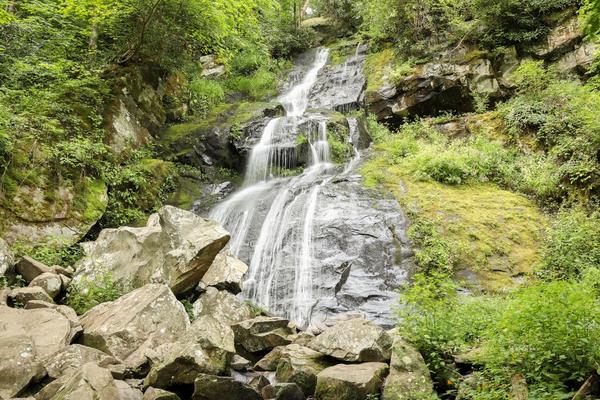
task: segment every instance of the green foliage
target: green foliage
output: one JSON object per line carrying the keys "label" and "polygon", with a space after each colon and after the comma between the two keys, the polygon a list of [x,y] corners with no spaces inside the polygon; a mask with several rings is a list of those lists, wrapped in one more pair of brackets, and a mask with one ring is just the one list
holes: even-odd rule
{"label": "green foliage", "polygon": [[250,76],[234,76],[225,83],[229,90],[241,93],[253,100],[260,100],[276,94],[276,88],[277,78],[276,74],[269,70],[262,68],[255,72]]}
{"label": "green foliage", "polygon": [[541,274],[548,278],[579,278],[589,270],[600,266],[600,212],[589,214],[580,209],[563,209],[558,214],[547,234],[545,239]]}
{"label": "green foliage", "polygon": [[83,250],[78,244],[72,245],[67,245],[63,243],[56,243],[33,246],[27,246],[17,243],[13,246],[13,250],[17,256],[28,256],[49,266],[56,265],[66,267],[73,266],[77,261],[83,257]]}
{"label": "green foliage", "polygon": [[581,14],[584,20],[584,29],[587,34],[592,37],[596,37],[600,32],[600,0],[584,0],[584,6],[581,10]]}
{"label": "green foliage", "polygon": [[225,94],[221,85],[217,82],[213,80],[203,79],[195,79],[189,83],[188,87],[189,93],[189,102],[194,114],[203,117],[209,114],[213,107],[222,102],[225,98]]}
{"label": "green foliage", "polygon": [[486,340],[482,356],[488,376],[501,377],[507,383],[517,371],[523,374],[530,387],[531,395],[541,399],[556,399],[569,390],[567,385],[571,382],[582,382],[596,370],[600,359],[600,343],[597,339],[600,329],[600,318],[598,292],[586,284],[557,281],[545,284],[533,285],[524,289],[509,297],[503,311],[486,332]]}
{"label": "green foliage", "polygon": [[435,224],[421,218],[420,220],[412,224],[408,231],[408,235],[416,248],[415,259],[422,273],[427,274],[439,273],[450,275],[454,272],[454,269],[457,258],[456,244],[452,243],[441,234]]}
{"label": "green foliage", "polygon": [[517,141],[532,138],[545,155],[547,166],[553,164],[551,179],[558,183],[552,197],[557,201],[566,198],[571,200],[596,201],[600,191],[600,165],[597,155],[600,150],[600,117],[597,112],[600,102],[600,93],[595,90],[576,81],[564,79],[554,73],[543,68],[542,64],[535,62],[523,63],[515,75],[518,95],[500,107],[500,111],[508,127],[510,133]]}
{"label": "green foliage", "polygon": [[186,299],[184,299],[180,301],[184,308],[188,316],[189,320],[193,322],[195,319],[194,313],[193,310],[193,304],[190,300]]}
{"label": "green foliage", "polygon": [[122,296],[126,291],[115,282],[110,274],[106,274],[90,279],[84,276],[79,282],[74,282],[70,285],[65,299],[65,303],[76,311],[78,315],[83,314],[92,308],[102,303],[113,301]]}
{"label": "green foliage", "polygon": [[476,16],[486,28],[481,38],[483,42],[493,47],[498,45],[513,44],[533,41],[542,37],[549,32],[550,26],[553,21],[548,17],[552,14],[570,7],[575,7],[579,4],[578,0],[490,0],[473,0],[473,8]]}

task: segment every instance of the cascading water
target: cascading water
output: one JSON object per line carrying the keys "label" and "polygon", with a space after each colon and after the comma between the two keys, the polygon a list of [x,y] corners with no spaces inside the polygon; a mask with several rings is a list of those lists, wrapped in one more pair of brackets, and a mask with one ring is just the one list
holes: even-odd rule
{"label": "cascading water", "polygon": [[[334,294],[331,287],[326,287],[325,271],[331,270],[326,261],[337,262],[334,257],[323,257],[323,225],[323,190],[330,185],[334,178],[350,173],[360,160],[360,153],[355,149],[355,158],[342,169],[331,162],[331,151],[327,135],[328,118],[325,114],[307,113],[307,109],[316,101],[310,97],[328,59],[328,49],[320,49],[316,53],[313,63],[299,82],[278,99],[285,109],[285,116],[270,120],[266,125],[260,138],[251,151],[242,188],[212,210],[210,217],[223,224],[232,233],[228,251],[250,264],[243,290],[244,297],[280,315],[285,315],[303,328],[313,323],[315,306],[326,297]],[[337,77],[328,80],[342,87],[361,77],[358,52],[344,67]],[[305,135],[308,151],[306,166],[301,174],[287,178],[285,172],[296,166],[299,134]],[[354,144],[358,130],[356,118],[349,118],[350,136],[347,140]],[[337,108],[332,104],[328,103],[323,109]]]}

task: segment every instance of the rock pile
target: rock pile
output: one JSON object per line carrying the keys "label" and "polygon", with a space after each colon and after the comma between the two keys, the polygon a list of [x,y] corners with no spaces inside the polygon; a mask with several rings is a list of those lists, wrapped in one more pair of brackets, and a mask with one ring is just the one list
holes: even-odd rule
{"label": "rock pile", "polygon": [[[419,398],[432,393],[432,384],[421,356],[401,339],[362,318],[341,321],[316,336],[308,332],[300,332],[291,321],[270,315],[237,297],[247,266],[222,250],[230,236],[219,226],[188,212],[165,206],[142,228],[122,228],[103,231],[96,242],[85,244],[86,255],[74,269],[48,266],[26,257],[16,261],[7,246],[0,246],[3,287],[8,282],[25,283],[29,286],[2,289],[0,309],[0,400],[28,397],[37,400],[168,400],[183,399],[206,400],[300,400],[311,398],[322,400],[364,399],[382,395],[385,400]],[[129,291],[114,301],[99,304],[79,317],[72,308],[60,304],[71,282],[90,280],[107,273]],[[191,308],[179,301],[192,299]],[[7,279],[18,275],[23,279]]]}

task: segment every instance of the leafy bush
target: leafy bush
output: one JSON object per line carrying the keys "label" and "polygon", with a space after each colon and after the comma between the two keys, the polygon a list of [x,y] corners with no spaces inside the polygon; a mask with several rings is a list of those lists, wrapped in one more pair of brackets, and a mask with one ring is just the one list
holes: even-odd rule
{"label": "leafy bush", "polygon": [[277,78],[276,74],[266,69],[262,68],[257,71],[249,77],[243,76],[235,76],[229,79],[226,83],[228,89],[232,91],[239,92],[254,100],[260,100],[273,95],[276,93],[276,88]]}
{"label": "leafy bush", "polygon": [[262,54],[256,51],[250,51],[246,50],[236,55],[231,64],[231,69],[233,74],[247,76],[252,74],[265,64],[265,60],[269,60],[266,54]]}
{"label": "leafy bush", "polygon": [[25,246],[17,243],[12,247],[17,256],[28,256],[45,264],[50,266],[55,265],[59,265],[65,267],[73,266],[83,255],[83,250],[79,244],[70,245],[58,242],[60,243],[47,244],[34,246]]}
{"label": "leafy bush", "polygon": [[551,278],[580,278],[587,270],[600,267],[600,213],[596,211],[588,215],[583,209],[563,209],[558,214],[546,236],[543,250],[542,275]]}
{"label": "leafy bush", "polygon": [[483,349],[482,360],[485,364],[486,376],[502,377],[503,382],[510,382],[511,377],[518,372],[524,376],[530,387],[530,393],[534,398],[547,399],[560,398],[570,391],[569,384],[582,382],[596,371],[600,357],[600,343],[597,339],[600,332],[600,304],[597,291],[584,284],[558,281],[545,284],[532,285],[519,291],[508,299],[503,311],[485,333],[486,340]]}
{"label": "leafy bush", "polygon": [[421,219],[421,220],[415,223],[409,228],[408,233],[409,237],[417,249],[415,259],[421,272],[428,274],[435,272],[437,273],[452,274],[454,270],[455,263],[457,258],[456,245],[448,241],[438,230],[435,224]]}
{"label": "leafy bush", "polygon": [[66,297],[65,303],[76,311],[78,315],[83,314],[92,308],[102,303],[113,301],[120,297],[125,293],[124,289],[114,282],[111,274],[106,274],[92,279],[84,277],[79,281],[71,284]]}
{"label": "leafy bush", "polygon": [[289,58],[296,54],[313,47],[317,46],[317,36],[313,29],[286,25],[274,30],[268,34],[268,42],[271,54],[274,58]]}
{"label": "leafy bush", "polygon": [[206,116],[212,109],[215,106],[223,101],[225,97],[224,91],[221,85],[217,82],[213,80],[203,79],[194,79],[189,85],[189,91],[190,105],[194,113],[199,116]]}

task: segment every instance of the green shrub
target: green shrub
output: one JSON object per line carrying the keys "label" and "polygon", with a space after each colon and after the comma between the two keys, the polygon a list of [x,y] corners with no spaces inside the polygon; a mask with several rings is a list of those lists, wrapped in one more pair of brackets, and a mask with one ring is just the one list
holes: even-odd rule
{"label": "green shrub", "polygon": [[235,76],[229,79],[226,83],[227,87],[230,91],[239,92],[254,100],[260,100],[270,96],[273,96],[276,92],[277,77],[275,73],[263,68],[261,68],[255,72],[250,76]]}
{"label": "green shrub", "polygon": [[504,382],[508,382],[516,372],[523,374],[530,387],[530,395],[537,399],[557,399],[570,392],[570,383],[580,384],[597,370],[600,359],[600,342],[598,338],[600,331],[600,304],[597,291],[584,284],[559,281],[543,284],[532,285],[519,291],[509,298],[503,311],[485,333],[486,341],[483,347],[482,360],[485,366],[485,376],[500,377]]}
{"label": "green shrub", "polygon": [[421,220],[411,225],[408,231],[408,235],[416,248],[415,259],[421,272],[427,274],[435,272],[449,274],[453,274],[457,256],[456,245],[448,241],[439,231],[435,224],[429,221]]}
{"label": "green shrub", "polygon": [[231,70],[234,75],[239,75],[248,76],[256,72],[259,68],[265,64],[265,61],[268,61],[268,56],[259,52],[255,51],[250,51],[246,50],[236,55],[231,64]]}
{"label": "green shrub", "polygon": [[589,214],[580,209],[563,209],[558,214],[546,236],[543,249],[542,268],[542,275],[549,278],[580,278],[588,269],[600,267],[600,212]]}
{"label": "green shrub", "polygon": [[56,265],[66,267],[73,266],[84,255],[83,250],[79,244],[69,245],[60,242],[56,243],[32,246],[25,246],[17,243],[12,247],[17,256],[28,256],[49,266]]}
{"label": "green shrub", "polygon": [[290,58],[296,54],[316,46],[318,42],[316,32],[310,28],[291,26],[283,26],[270,31],[268,35],[269,48],[272,56],[276,58]]}
{"label": "green shrub", "polygon": [[195,114],[201,116],[206,116],[212,109],[215,106],[223,101],[225,97],[224,91],[221,85],[217,82],[213,80],[203,79],[194,79],[189,85],[190,106]]}
{"label": "green shrub", "polygon": [[102,303],[113,301],[122,296],[126,290],[113,281],[112,275],[107,274],[98,276],[93,279],[84,276],[80,281],[71,283],[66,296],[65,303],[76,311],[78,315],[83,314],[92,308]]}

